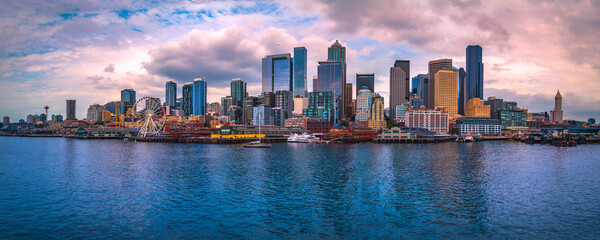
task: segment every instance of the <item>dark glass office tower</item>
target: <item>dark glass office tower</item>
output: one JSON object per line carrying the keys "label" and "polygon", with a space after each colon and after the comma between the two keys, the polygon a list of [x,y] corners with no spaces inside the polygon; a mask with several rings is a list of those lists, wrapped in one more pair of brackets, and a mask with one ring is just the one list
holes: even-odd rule
{"label": "dark glass office tower", "polygon": [[169,106],[173,108],[176,106],[177,86],[177,84],[176,83],[172,81],[168,81],[167,83],[166,81],[166,86],[165,91],[166,89],[165,96],[165,106]]}
{"label": "dark glass office tower", "polygon": [[468,101],[467,99],[466,101],[466,78],[465,80],[466,73],[464,69],[465,68],[460,68],[459,71],[459,96],[458,113],[464,116],[465,114],[466,105]]}
{"label": "dark glass office tower", "polygon": [[465,102],[472,98],[478,98],[483,99],[483,74],[484,72],[482,60],[482,48],[478,45],[469,45],[466,50],[466,82],[465,87],[466,97]]}
{"label": "dark glass office tower", "polygon": [[370,73],[372,74],[356,74],[356,94],[358,97],[358,92],[364,86],[365,86],[372,92],[374,92],[374,73]]}

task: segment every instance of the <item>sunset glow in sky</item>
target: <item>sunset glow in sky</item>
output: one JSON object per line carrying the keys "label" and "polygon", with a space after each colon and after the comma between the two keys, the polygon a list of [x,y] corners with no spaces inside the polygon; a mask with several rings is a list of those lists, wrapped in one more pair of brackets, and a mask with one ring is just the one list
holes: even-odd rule
{"label": "sunset glow in sky", "polygon": [[187,1],[183,2],[97,1],[56,2],[52,1],[5,1],[0,6],[0,116],[11,116],[11,123],[26,118],[27,114],[41,114],[45,105],[50,106],[49,114],[65,114],[65,99],[77,99],[77,118],[84,118],[89,104],[120,100],[120,90],[127,88],[136,89],[138,98],[144,96],[165,97],[165,82],[171,80],[178,82],[178,95],[181,96],[181,85],[198,77],[206,77],[208,88],[208,102],[214,102],[229,94],[229,84],[232,78],[242,78],[247,82],[250,95],[260,95],[261,59],[266,55],[293,52],[293,47],[304,46],[308,49],[308,89],[312,91],[312,76],[316,75],[318,61],[326,60],[328,47],[338,39],[347,49],[347,82],[355,84],[355,73],[376,73],[376,90],[387,99],[389,84],[389,69],[397,58],[411,60],[411,74],[427,73],[427,62],[447,57],[453,59],[455,68],[465,67],[465,48],[472,43],[483,47],[484,77],[484,95],[518,102],[519,106],[533,112],[551,111],[554,106],[554,96],[559,89],[563,97],[564,118],[582,120],[600,117],[600,1],[479,1],[475,0],[385,1],[331,1],[221,2]]}

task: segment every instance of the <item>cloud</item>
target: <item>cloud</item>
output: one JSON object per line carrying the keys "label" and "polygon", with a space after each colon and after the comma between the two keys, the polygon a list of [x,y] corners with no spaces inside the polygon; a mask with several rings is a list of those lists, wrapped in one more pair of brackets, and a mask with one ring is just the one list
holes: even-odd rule
{"label": "cloud", "polygon": [[[263,56],[282,53],[293,53],[293,47],[304,46],[308,48],[308,63],[309,69],[308,78],[312,77],[311,73],[316,72],[317,61],[326,60],[326,54],[329,41],[315,36],[308,36],[298,40],[284,29],[274,28],[268,28],[255,31],[247,27],[239,26],[232,26],[217,31],[211,30],[200,30],[194,29],[177,41],[166,43],[149,51],[150,61],[142,63],[143,68],[150,74],[162,76],[177,80],[180,83],[190,82],[197,77],[206,77],[209,86],[218,87],[228,87],[232,78],[242,78],[250,85],[260,85],[262,73],[261,66]],[[250,94],[259,95],[258,91]]]}
{"label": "cloud", "polygon": [[115,69],[115,65],[114,64],[110,64],[104,68],[104,72],[110,73],[114,73]]}
{"label": "cloud", "polygon": [[[227,93],[231,78],[240,77],[247,81],[250,94],[257,95],[260,88],[261,58],[268,54],[291,53],[296,45],[308,48],[308,80],[309,90],[319,61],[327,59],[327,49],[336,38],[347,48],[348,82],[354,83],[354,73],[375,73],[377,90],[387,98],[389,83],[389,68],[395,59],[410,59],[412,76],[427,72],[427,64],[431,59],[452,58],[456,67],[464,67],[466,45],[479,43],[483,48],[485,71],[485,96],[496,95],[501,98],[517,100],[522,105],[536,111],[551,110],[553,93],[559,88],[565,97],[565,116],[584,117],[600,114],[596,106],[600,100],[600,44],[600,14],[600,3],[596,1],[571,1],[567,4],[554,1],[530,1],[506,0],[501,2],[473,0],[385,1],[334,1],[312,0],[289,2],[162,2],[138,4],[127,1],[113,2],[88,0],[76,2],[8,1],[0,7],[0,114],[25,116],[39,105],[54,104],[51,109],[58,110],[64,107],[64,98],[78,98],[78,106],[120,99],[120,88],[135,88],[139,95],[164,96],[164,81],[175,80],[181,84],[200,76],[206,77],[210,87],[209,98],[215,101]],[[26,101],[18,96],[29,93]]]}

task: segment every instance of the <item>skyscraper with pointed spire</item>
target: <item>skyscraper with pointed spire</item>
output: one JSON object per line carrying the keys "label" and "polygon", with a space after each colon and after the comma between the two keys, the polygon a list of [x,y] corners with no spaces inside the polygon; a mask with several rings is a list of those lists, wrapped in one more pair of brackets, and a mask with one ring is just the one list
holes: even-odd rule
{"label": "skyscraper with pointed spire", "polygon": [[557,93],[555,97],[555,105],[554,110],[551,111],[550,118],[551,123],[557,123],[555,122],[562,123],[563,121],[562,100],[562,97],[559,90]]}
{"label": "skyscraper with pointed spire", "polygon": [[[343,119],[346,117],[344,112],[345,108],[344,92],[346,83],[346,59],[345,48],[340,44],[337,39],[328,49],[328,57],[327,61],[336,61],[341,63],[342,76],[341,77],[341,86],[342,92],[338,93],[342,96],[341,97],[339,109],[339,119]],[[323,90],[319,88],[319,91],[323,91]],[[321,85],[321,83],[318,84]]]}

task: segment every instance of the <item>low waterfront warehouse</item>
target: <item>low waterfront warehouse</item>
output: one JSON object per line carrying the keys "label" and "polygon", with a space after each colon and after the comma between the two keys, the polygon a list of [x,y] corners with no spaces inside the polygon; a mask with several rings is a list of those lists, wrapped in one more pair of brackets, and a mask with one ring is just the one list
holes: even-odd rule
{"label": "low waterfront warehouse", "polygon": [[497,136],[501,134],[501,127],[499,119],[483,118],[474,118],[468,117],[461,119],[457,120],[454,128],[459,130],[460,135],[473,134],[480,134],[486,136]]}

